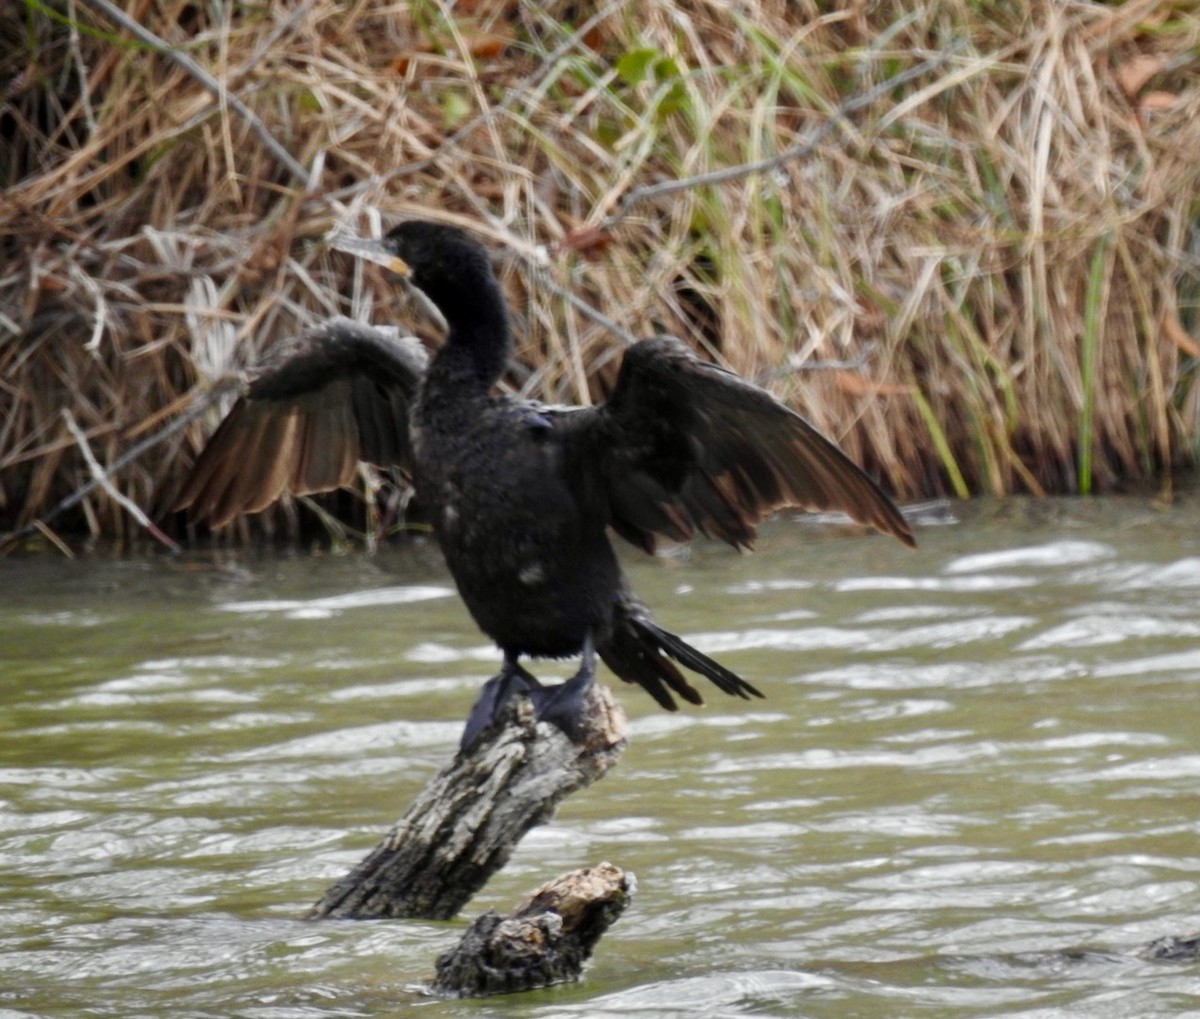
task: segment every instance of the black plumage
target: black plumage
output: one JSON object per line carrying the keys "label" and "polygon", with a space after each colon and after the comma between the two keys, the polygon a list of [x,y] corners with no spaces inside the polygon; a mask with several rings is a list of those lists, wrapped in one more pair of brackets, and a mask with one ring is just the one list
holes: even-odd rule
{"label": "black plumage", "polygon": [[[806,421],[758,387],[696,356],[677,340],[657,336],[627,349],[609,400],[598,407],[550,406],[492,392],[510,356],[512,343],[504,298],[482,247],[457,228],[412,220],[395,227],[382,242],[356,242],[351,250],[386,264],[421,292],[446,320],[447,337],[427,366],[418,349],[346,320],[330,323],[268,361],[201,453],[177,503],[219,527],[240,513],[260,510],[284,492],[324,491],[348,483],[359,459],[408,471],[420,502],[427,510],[459,592],[478,625],[504,652],[504,668],[486,689],[468,724],[468,742],[514,689],[530,693],[542,715],[570,732],[592,672],[592,647],[619,678],[643,686],[664,709],[675,710],[675,695],[697,705],[703,701],[678,666],[703,675],[728,695],[762,696],[751,684],[655,624],[626,583],[608,536],[609,529],[649,552],[660,538],[685,542],[700,532],[748,548],[763,517],[783,506],[838,511],[912,546],[912,533],[900,512],[874,482]],[[564,657],[583,654],[581,673],[563,685],[544,688],[518,663],[521,656]]]}

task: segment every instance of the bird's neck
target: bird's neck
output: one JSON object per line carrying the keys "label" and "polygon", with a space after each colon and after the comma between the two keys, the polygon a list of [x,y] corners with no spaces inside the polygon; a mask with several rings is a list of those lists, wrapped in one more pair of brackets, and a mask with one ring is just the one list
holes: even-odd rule
{"label": "bird's neck", "polygon": [[486,285],[447,307],[440,307],[449,327],[447,337],[436,360],[447,362],[445,368],[452,368],[455,374],[467,376],[485,391],[497,383],[503,374],[512,350],[512,340],[505,303],[498,283],[489,279]]}

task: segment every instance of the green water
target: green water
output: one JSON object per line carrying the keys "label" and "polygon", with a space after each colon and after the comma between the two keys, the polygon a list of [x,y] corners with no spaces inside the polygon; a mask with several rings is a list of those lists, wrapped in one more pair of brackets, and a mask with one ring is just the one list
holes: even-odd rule
{"label": "green water", "polygon": [[[955,521],[921,528],[919,551],[783,519],[768,526],[753,557],[702,544],[683,560],[627,559],[634,585],[661,621],[763,688],[769,699],[749,704],[711,695],[707,709],[666,716],[639,690],[619,684],[633,741],[615,772],[567,802],[454,923],[299,921],[326,886],[359,860],[453,752],[468,705],[499,657],[465,617],[433,548],[415,547],[368,555],[0,560],[0,1016],[232,1016],[268,1019],[397,1016],[932,1017],[1200,1017],[1200,964],[1149,963],[1135,953],[1148,940],[1200,929],[1200,504],[1115,501],[955,506]],[[639,892],[578,985],[480,1002],[436,1001],[420,994],[435,959],[478,911],[511,908],[525,892],[558,873],[605,859],[637,874]]]}

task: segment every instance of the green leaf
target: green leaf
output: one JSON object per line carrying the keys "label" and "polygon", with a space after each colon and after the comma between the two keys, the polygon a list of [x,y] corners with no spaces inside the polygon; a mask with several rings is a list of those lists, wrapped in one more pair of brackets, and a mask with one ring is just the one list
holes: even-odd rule
{"label": "green leaf", "polygon": [[662,82],[678,80],[681,76],[680,68],[674,59],[667,57],[662,57],[654,62],[653,67],[654,78],[658,82]]}
{"label": "green leaf", "polygon": [[656,109],[656,116],[660,120],[687,107],[689,97],[682,81],[677,79],[670,86],[663,96]]}
{"label": "green leaf", "polygon": [[447,91],[442,96],[441,101],[442,125],[444,129],[453,129],[465,121],[471,113],[472,107],[470,103],[459,91]]}
{"label": "green leaf", "polygon": [[661,58],[659,52],[652,48],[643,48],[627,52],[620,57],[615,65],[615,69],[620,79],[632,88],[648,78]]}

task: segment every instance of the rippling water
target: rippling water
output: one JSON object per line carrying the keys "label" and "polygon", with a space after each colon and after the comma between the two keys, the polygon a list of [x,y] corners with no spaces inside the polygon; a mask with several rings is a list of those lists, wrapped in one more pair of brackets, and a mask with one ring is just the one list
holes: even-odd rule
{"label": "rippling water", "polygon": [[0,786],[0,1016],[168,1016],[514,1016],[1115,1017],[1200,1016],[1200,964],[1150,962],[1137,953],[1147,941],[1200,928],[1200,511],[1115,500],[955,507],[956,522],[921,529],[919,551],[783,519],[767,528],[754,557],[704,544],[683,560],[628,560],[636,587],[661,620],[763,688],[769,699],[752,703],[711,698],[708,709],[666,716],[634,687],[618,691],[631,717],[632,744],[614,773],[566,802],[553,823],[530,834],[507,867],[464,912],[511,908],[523,893],[559,872],[606,859],[636,873],[641,889],[578,985],[480,1002],[439,1002],[419,993],[437,954],[456,940],[463,923],[299,921],[327,885],[360,859],[454,750],[468,705],[498,660],[459,607],[434,549],[417,547],[368,556],[1,561]]}

